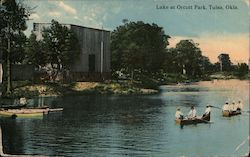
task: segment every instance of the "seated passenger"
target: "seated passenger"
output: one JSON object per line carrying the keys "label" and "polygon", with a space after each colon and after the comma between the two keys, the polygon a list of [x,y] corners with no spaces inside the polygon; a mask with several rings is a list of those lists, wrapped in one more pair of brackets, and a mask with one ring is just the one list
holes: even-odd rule
{"label": "seated passenger", "polygon": [[183,114],[180,110],[180,108],[177,108],[177,110],[175,114],[176,119],[183,119],[184,118]]}
{"label": "seated passenger", "polygon": [[243,106],[241,102],[242,101],[238,101],[238,103],[236,105],[236,109],[237,111],[241,111]]}
{"label": "seated passenger", "polygon": [[225,111],[229,111],[229,105],[227,101],[223,106],[222,110]]}
{"label": "seated passenger", "polygon": [[188,114],[188,118],[191,119],[195,118],[196,116],[196,108],[195,110],[194,106],[192,106],[190,112]]}

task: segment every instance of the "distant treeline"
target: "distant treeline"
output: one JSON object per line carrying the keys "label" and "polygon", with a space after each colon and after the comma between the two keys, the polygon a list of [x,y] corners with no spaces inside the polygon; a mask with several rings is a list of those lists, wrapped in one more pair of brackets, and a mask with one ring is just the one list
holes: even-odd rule
{"label": "distant treeline", "polygon": [[245,62],[237,65],[233,65],[228,54],[221,54],[218,58],[218,63],[212,64],[208,57],[202,55],[202,53],[198,43],[195,43],[192,39],[182,40],[178,43],[177,43],[175,48],[168,48],[170,36],[165,34],[164,30],[156,24],[149,24],[141,21],[135,22],[129,22],[124,19],[124,24],[116,28],[112,33],[111,39],[112,63],[113,76],[118,77],[122,75],[133,80],[140,80],[141,78],[157,76],[162,76],[170,74],[179,75],[184,75],[188,79],[197,79],[205,77],[213,73],[221,71],[232,72],[237,75],[242,76],[248,73],[248,66]]}

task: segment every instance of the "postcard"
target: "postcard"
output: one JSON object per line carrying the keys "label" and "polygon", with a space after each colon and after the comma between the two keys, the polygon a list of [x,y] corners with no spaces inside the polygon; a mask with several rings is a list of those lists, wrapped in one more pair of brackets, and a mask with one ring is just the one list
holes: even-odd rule
{"label": "postcard", "polygon": [[63,156],[67,157],[82,156],[147,156],[162,157],[249,156],[249,80],[250,76],[249,37],[249,0],[100,0],[0,0],[0,136],[0,156]]}

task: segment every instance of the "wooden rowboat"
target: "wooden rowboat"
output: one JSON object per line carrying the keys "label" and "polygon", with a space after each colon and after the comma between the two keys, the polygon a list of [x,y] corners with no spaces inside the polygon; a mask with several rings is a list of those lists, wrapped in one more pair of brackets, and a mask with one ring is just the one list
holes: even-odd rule
{"label": "wooden rowboat", "polygon": [[210,114],[206,115],[205,117],[190,119],[176,119],[175,122],[176,120],[176,124],[185,125],[193,124],[202,123],[210,123]]}
{"label": "wooden rowboat", "polygon": [[222,115],[225,117],[229,117],[241,114],[241,111],[239,110],[235,111],[222,111]]}
{"label": "wooden rowboat", "polygon": [[0,116],[7,117],[15,118],[17,117],[24,118],[37,117],[41,117],[43,116],[43,112],[25,112],[27,113],[16,112],[18,113],[12,112],[6,110],[4,111],[0,111]]}
{"label": "wooden rowboat", "polygon": [[64,109],[62,108],[51,109],[46,107],[47,108],[31,108],[15,109],[0,109],[0,116],[16,118],[17,117],[23,118],[36,117],[42,116],[49,113],[50,112],[62,111]]}

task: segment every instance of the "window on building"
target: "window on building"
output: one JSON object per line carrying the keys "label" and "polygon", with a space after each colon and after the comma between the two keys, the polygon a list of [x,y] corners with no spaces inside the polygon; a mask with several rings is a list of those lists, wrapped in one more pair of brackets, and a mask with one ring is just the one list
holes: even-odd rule
{"label": "window on building", "polygon": [[89,57],[89,72],[95,72],[95,55],[94,54],[90,54]]}

